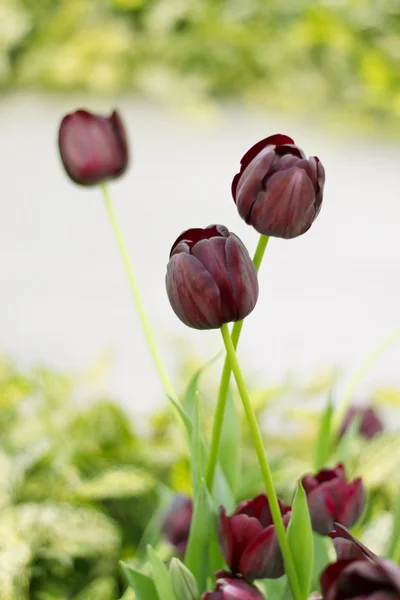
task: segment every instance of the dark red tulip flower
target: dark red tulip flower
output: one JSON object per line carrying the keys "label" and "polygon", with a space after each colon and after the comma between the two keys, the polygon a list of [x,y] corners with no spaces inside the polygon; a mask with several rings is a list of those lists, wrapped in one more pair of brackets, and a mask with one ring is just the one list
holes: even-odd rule
{"label": "dark red tulip flower", "polygon": [[117,178],[123,174],[128,164],[128,147],[124,128],[119,114],[115,111],[108,117],[97,115],[81,109],[64,117],[60,125],[58,140],[61,158],[66,172],[75,183],[86,186],[92,186],[108,180]]}
{"label": "dark red tulip flower", "polygon": [[176,495],[172,504],[165,516],[162,526],[162,531],[168,542],[175,547],[176,552],[180,555],[183,556],[185,552],[188,540],[192,516],[193,510],[193,504],[191,498],[182,494]]}
{"label": "dark red tulip flower", "polygon": [[188,326],[198,329],[215,329],[226,323],[243,319],[254,309],[258,296],[258,284],[256,270],[245,247],[239,238],[222,225],[211,225],[204,229],[189,229],[179,236],[172,247],[167,268],[166,281],[167,293],[172,307],[177,316]]}
{"label": "dark red tulip flower", "polygon": [[303,151],[295,144],[292,138],[281,134],[276,134],[262,140],[253,146],[242,158],[240,171],[232,180],[232,194],[240,216],[260,233],[265,235],[283,238],[294,238],[304,233],[309,229],[319,213],[322,204],[325,173],[323,166],[317,157],[307,158]]}
{"label": "dark red tulip flower", "polygon": [[325,568],[321,575],[320,581],[324,600],[369,600],[400,600],[400,567],[389,560],[379,559],[372,561],[368,559],[341,559]]}
{"label": "dark red tulip flower", "polygon": [[243,579],[230,574],[225,574],[217,580],[215,590],[204,592],[200,600],[263,600],[263,596],[259,590],[254,585]]}
{"label": "dark red tulip flower", "polygon": [[372,407],[352,407],[350,407],[343,421],[340,431],[340,437],[343,436],[356,416],[360,416],[359,432],[365,439],[371,439],[382,432],[384,428],[382,422]]}
{"label": "dark red tulip flower", "polygon": [[[245,501],[239,504],[232,516],[228,517],[223,507],[220,511],[218,537],[221,550],[227,564],[233,573],[240,573],[247,579],[268,578],[278,578],[284,574],[284,564],[273,523],[268,500],[266,495],[262,494],[251,500]],[[291,508],[279,500],[280,510],[286,527],[289,521]]]}
{"label": "dark red tulip flower", "polygon": [[339,464],[333,469],[323,469],[315,475],[307,475],[302,478],[302,484],[306,493],[313,529],[320,534],[325,535],[334,530],[336,522],[350,528],[359,518],[363,509],[365,501],[365,492],[362,480],[358,478],[351,482],[347,481],[343,465]]}
{"label": "dark red tulip flower", "polygon": [[338,523],[335,523],[335,529],[329,533],[329,537],[333,540],[333,542],[338,560],[345,559],[369,559],[373,561],[379,560],[379,558],[358,540],[343,526]]}

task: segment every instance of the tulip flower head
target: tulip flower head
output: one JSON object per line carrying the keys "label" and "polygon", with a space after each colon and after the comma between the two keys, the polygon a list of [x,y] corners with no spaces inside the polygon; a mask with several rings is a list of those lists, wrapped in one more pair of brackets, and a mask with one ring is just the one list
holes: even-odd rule
{"label": "tulip flower head", "polygon": [[212,225],[204,229],[189,229],[179,236],[172,247],[166,275],[166,285],[168,297],[173,310],[183,323],[197,329],[211,329],[220,328],[223,324],[244,319],[253,310],[258,297],[258,284],[256,270],[245,247],[239,238],[222,225]]}
{"label": "tulip flower head", "polygon": [[302,484],[306,493],[313,530],[325,536],[335,529],[335,522],[347,527],[353,526],[362,513],[365,501],[365,492],[361,477],[349,483],[346,478],[343,465],[339,464],[333,469],[323,469],[315,475],[308,475],[302,478]]}
{"label": "tulip flower head", "polygon": [[294,142],[292,138],[281,134],[276,134],[262,140],[253,146],[242,158],[240,171],[232,180],[232,194],[240,216],[260,233],[265,235],[283,238],[294,238],[306,232],[318,215],[322,204],[325,173],[323,166],[317,157],[306,158],[305,154]]}
{"label": "tulip flower head", "polygon": [[[233,573],[240,573],[246,578],[252,579],[261,578],[277,578],[284,574],[283,561],[271,515],[268,499],[264,493],[253,499],[242,502],[236,509],[232,516],[228,517],[224,508],[220,510],[218,535],[220,547],[227,564]],[[286,527],[289,521],[291,508],[279,500],[280,510]]]}
{"label": "tulip flower head", "polygon": [[124,128],[119,114],[115,111],[108,117],[94,114],[84,110],[79,110],[64,117],[60,125],[58,141],[60,154],[66,172],[75,183],[85,186],[92,186],[121,176],[126,169],[128,162],[128,147]]}
{"label": "tulip flower head", "polygon": [[356,416],[360,417],[359,431],[360,435],[366,439],[372,439],[383,431],[383,424],[376,412],[370,407],[356,407],[352,406],[348,410],[343,421],[340,431],[340,438],[346,432]]}
{"label": "tulip flower head", "polygon": [[257,588],[249,582],[243,579],[230,574],[223,574],[216,582],[215,590],[204,592],[200,600],[263,600],[263,596]]}
{"label": "tulip flower head", "polygon": [[175,547],[176,552],[181,556],[183,556],[185,552],[188,540],[192,516],[193,510],[193,504],[191,498],[182,494],[176,495],[170,508],[165,515],[162,527],[162,531],[165,537],[170,544]]}

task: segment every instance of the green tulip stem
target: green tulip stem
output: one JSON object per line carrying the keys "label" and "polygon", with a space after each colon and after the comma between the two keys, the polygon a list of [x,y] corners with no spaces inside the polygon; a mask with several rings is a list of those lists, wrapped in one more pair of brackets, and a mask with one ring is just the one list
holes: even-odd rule
{"label": "green tulip stem", "polygon": [[342,395],[338,402],[335,412],[333,427],[333,433],[337,434],[341,426],[354,394],[354,393],[362,378],[381,355],[394,344],[400,340],[400,328],[397,328],[382,340],[372,350],[364,359],[351,378]]}
{"label": "green tulip stem", "polygon": [[284,525],[267,458],[257,421],[237,358],[234,346],[229,331],[228,327],[225,323],[221,328],[221,332],[230,364],[243,405],[258,458],[263,478],[272,518],[275,527],[276,533],[284,561],[289,583],[293,593],[295,600],[303,600],[303,596],[301,592],[294,563],[288,542]]}
{"label": "green tulip stem", "polygon": [[102,183],[101,187],[110,221],[121,256],[130,287],[133,299],[141,324],[146,341],[151,355],[166,394],[171,397],[176,398],[174,390],[167,373],[158,350],[154,335],[142,301],[125,242],[116,215],[106,184]]}
{"label": "green tulip stem", "polygon": [[[230,360],[226,355],[219,389],[217,405],[213,424],[207,468],[206,479],[207,488],[211,491],[212,489],[214,478],[218,457],[219,446],[223,423],[229,387],[231,372]],[[253,262],[258,272],[269,240],[269,236],[261,235],[254,255]],[[235,323],[232,328],[231,338],[233,345],[236,351],[244,320]]]}

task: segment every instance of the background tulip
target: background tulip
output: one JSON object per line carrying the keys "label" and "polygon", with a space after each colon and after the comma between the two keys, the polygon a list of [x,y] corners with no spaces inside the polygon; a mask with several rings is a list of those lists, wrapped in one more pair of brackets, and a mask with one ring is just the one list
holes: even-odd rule
{"label": "background tulip", "polygon": [[[221,508],[219,520],[219,542],[222,553],[230,569],[235,573],[241,573],[244,577],[252,579],[259,578],[277,578],[284,574],[284,565],[271,515],[268,498],[262,494],[255,498],[241,503],[231,517],[227,517],[225,509]],[[289,522],[291,508],[279,500],[280,509],[285,525]]]}
{"label": "background tulip", "polygon": [[256,270],[245,247],[238,237],[220,225],[213,225],[203,229],[189,229],[179,236],[172,248],[167,268],[166,281],[167,293],[172,307],[177,316],[188,326],[198,329],[215,329],[226,323],[243,319],[254,309],[258,296],[258,284]]}
{"label": "background tulip", "polygon": [[286,135],[276,134],[262,140],[253,146],[242,158],[240,172],[236,174],[232,182],[232,194],[240,216],[261,234],[284,238],[294,238],[306,232],[311,226],[320,211],[325,180],[325,170],[317,157],[307,158],[303,151]]}
{"label": "background tulip", "polygon": [[193,510],[192,498],[180,494],[175,496],[174,500],[169,510],[165,515],[162,527],[162,531],[168,542],[175,547],[176,550],[179,555],[183,555],[186,549],[190,528]]}
{"label": "background tulip", "polygon": [[370,407],[353,407],[355,406],[349,408],[340,429],[340,438],[346,432],[356,416],[360,416],[360,421],[358,430],[361,436],[367,439],[371,439],[383,431],[383,424],[376,412]]}
{"label": "background tulip", "polygon": [[76,183],[86,186],[96,185],[107,180],[117,178],[123,174],[128,164],[128,152],[126,136],[119,114],[115,111],[108,117],[97,115],[81,109],[64,117],[60,125],[58,141],[61,158],[65,169],[70,178]]}
{"label": "background tulip", "polygon": [[360,477],[349,483],[345,476],[343,465],[339,464],[333,469],[323,469],[315,475],[308,475],[302,478],[302,484],[306,493],[313,529],[320,534],[325,535],[334,530],[336,522],[350,528],[358,520],[364,507],[365,497],[364,487]]}
{"label": "background tulip", "polygon": [[263,596],[259,590],[255,586],[243,579],[231,575],[226,575],[223,577],[218,579],[216,583],[215,590],[204,592],[200,600],[263,600]]}

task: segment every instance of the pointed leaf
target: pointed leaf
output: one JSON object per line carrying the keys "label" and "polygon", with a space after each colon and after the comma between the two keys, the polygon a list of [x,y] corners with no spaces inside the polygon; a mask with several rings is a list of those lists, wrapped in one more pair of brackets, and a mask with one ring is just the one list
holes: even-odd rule
{"label": "pointed leaf", "polygon": [[241,437],[239,416],[236,404],[233,396],[231,390],[229,390],[227,400],[226,407],[220,441],[219,452],[219,462],[224,473],[233,495],[235,495],[238,483],[240,472],[240,466],[241,446],[240,441]]}
{"label": "pointed leaf", "polygon": [[305,491],[300,481],[298,481],[297,489],[294,497],[291,515],[287,532],[288,540],[298,578],[300,588],[304,598],[307,598],[310,589],[313,566],[314,549],[313,542],[313,535],[310,516]]}
{"label": "pointed leaf", "polygon": [[172,590],[168,569],[153,549],[151,545],[147,545],[148,556],[152,567],[153,577],[159,600],[176,600]]}
{"label": "pointed leaf", "polygon": [[154,582],[152,578],[142,573],[126,563],[120,560],[120,565],[130,587],[135,593],[137,600],[159,600]]}

